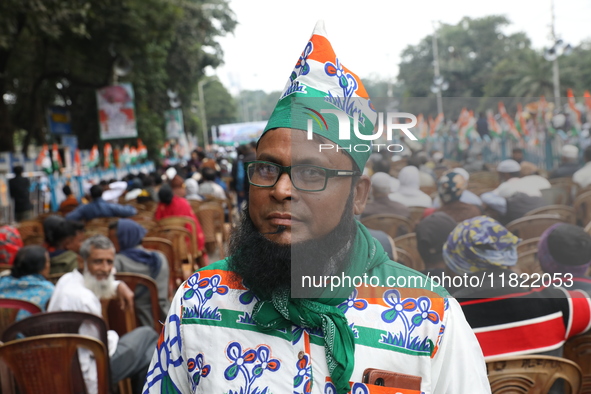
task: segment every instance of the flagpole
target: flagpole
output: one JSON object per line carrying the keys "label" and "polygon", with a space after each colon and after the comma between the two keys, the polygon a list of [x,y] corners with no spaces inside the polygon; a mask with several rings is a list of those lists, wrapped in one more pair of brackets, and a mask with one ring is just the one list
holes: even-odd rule
{"label": "flagpole", "polygon": [[[439,81],[440,77],[440,72],[438,56],[437,30],[435,22],[431,22],[433,23],[434,31],[432,38],[433,51],[434,61],[434,81]],[[438,114],[443,113],[442,100],[441,86],[438,86],[438,89],[436,89],[437,107]]]}

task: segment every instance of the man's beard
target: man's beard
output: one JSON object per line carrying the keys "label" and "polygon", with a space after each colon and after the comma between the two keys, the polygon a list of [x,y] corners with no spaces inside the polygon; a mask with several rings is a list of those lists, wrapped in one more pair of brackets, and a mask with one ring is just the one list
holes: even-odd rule
{"label": "man's beard", "polygon": [[[328,275],[339,275],[347,270],[350,262],[350,249],[357,232],[357,226],[352,212],[353,202],[352,193],[347,202],[342,218],[336,227],[326,235],[319,239],[313,239],[293,244],[279,244],[268,239],[257,230],[249,214],[248,208],[243,210],[240,224],[234,230],[229,241],[229,268],[243,279],[245,285],[250,289],[261,299],[269,299],[275,290],[286,288],[292,290],[292,296],[300,298],[317,298],[324,288],[302,288],[302,276],[318,277]],[[298,231],[293,226],[291,231]]]}
{"label": "man's beard", "polygon": [[91,273],[85,265],[83,273],[85,287],[92,291],[99,299],[109,299],[114,297],[116,293],[114,286],[115,276],[112,270],[107,279],[99,280]]}

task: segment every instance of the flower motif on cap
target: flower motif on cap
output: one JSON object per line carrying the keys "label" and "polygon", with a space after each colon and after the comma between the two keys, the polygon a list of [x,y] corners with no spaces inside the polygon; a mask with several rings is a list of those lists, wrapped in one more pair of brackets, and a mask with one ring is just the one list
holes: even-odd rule
{"label": "flower motif on cap", "polygon": [[190,373],[192,373],[192,379],[193,391],[199,385],[201,377],[206,377],[210,373],[211,369],[211,365],[204,365],[204,357],[202,353],[200,353],[194,358],[190,358],[187,363],[188,371]]}
{"label": "flower motif on cap", "polygon": [[310,55],[313,51],[313,42],[309,41],[296,64],[295,69],[290,76],[291,81],[295,80],[299,75],[307,75],[310,70],[310,66],[307,60]]}
{"label": "flower motif on cap", "polygon": [[338,58],[335,59],[335,64],[329,61],[325,63],[325,73],[329,76],[338,78],[339,82],[339,85],[343,90],[345,97],[350,97],[357,90],[358,84],[355,78],[350,74],[345,71],[343,67]]}

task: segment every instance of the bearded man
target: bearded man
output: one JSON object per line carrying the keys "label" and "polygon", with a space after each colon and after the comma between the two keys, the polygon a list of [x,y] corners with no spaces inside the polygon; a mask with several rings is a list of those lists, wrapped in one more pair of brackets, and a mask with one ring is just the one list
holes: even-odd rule
{"label": "bearded man", "polygon": [[[301,56],[257,146],[255,160],[245,164],[250,187],[250,199],[239,226],[232,235],[229,257],[197,271],[180,288],[174,298],[147,377],[144,393],[339,393],[490,393],[482,352],[456,301],[448,298],[445,290],[431,284],[425,276],[389,260],[382,247],[353,216],[363,213],[371,181],[360,173],[372,150],[349,148],[365,142],[352,132],[350,140],[341,139],[336,115],[322,116],[322,109],[334,109],[345,101],[360,115],[354,129],[367,136],[372,133],[375,113],[358,78],[341,65],[326,37],[323,25],[319,24]],[[408,280],[412,275],[425,280],[418,288],[367,288],[346,283],[345,278],[359,278],[366,275],[385,285],[387,277]],[[324,278],[342,278],[343,284],[335,286]],[[313,127],[315,133],[308,138],[307,127]]]}
{"label": "bearded man", "polygon": [[[113,297],[117,294],[122,302],[124,308],[133,308],[133,300],[134,294],[125,283],[115,280],[113,265],[115,256],[115,249],[113,244],[106,236],[98,235],[85,240],[80,248],[80,253],[84,261],[83,271],[75,270],[62,276],[57,283],[52,297],[48,306],[48,311],[74,311],[90,313],[102,317],[102,309],[100,299],[108,299]],[[110,329],[107,333],[109,357],[112,383],[116,383],[126,378],[131,378],[134,386],[134,393],[139,393],[148,367],[148,361],[152,353],[157,340],[157,333],[150,327],[139,327],[119,338],[118,334]],[[89,394],[97,393],[97,377],[94,359],[89,351],[79,350],[80,364],[87,389]],[[80,333],[97,337],[84,324]]]}

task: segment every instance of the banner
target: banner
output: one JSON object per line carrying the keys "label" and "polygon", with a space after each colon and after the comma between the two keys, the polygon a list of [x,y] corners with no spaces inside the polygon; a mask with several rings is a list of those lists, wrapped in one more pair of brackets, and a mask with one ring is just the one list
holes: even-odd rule
{"label": "banner", "polygon": [[262,133],[268,121],[262,121],[260,122],[253,122],[219,125],[217,129],[218,138],[213,142],[217,144],[228,144],[232,145],[235,143],[247,143],[258,139]]}
{"label": "banner", "polygon": [[165,117],[165,121],[166,139],[179,139],[184,132],[184,127],[182,110],[180,108],[168,110],[164,112]]}
{"label": "banner", "polygon": [[72,132],[70,121],[70,113],[66,108],[57,106],[53,106],[48,108],[47,113],[48,129],[51,134],[71,134]]}
{"label": "banner", "polygon": [[134,104],[134,93],[132,85],[129,82],[117,85],[109,86],[96,91],[99,115],[100,131],[100,136],[101,140],[105,140],[119,138],[128,138],[137,137],[137,131]]}

